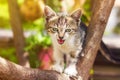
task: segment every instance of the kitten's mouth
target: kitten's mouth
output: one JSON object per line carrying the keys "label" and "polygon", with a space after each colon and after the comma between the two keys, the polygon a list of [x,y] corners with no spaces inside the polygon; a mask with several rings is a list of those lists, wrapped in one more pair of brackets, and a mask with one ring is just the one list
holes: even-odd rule
{"label": "kitten's mouth", "polygon": [[61,44],[63,44],[65,40],[61,39],[58,39],[58,43]]}

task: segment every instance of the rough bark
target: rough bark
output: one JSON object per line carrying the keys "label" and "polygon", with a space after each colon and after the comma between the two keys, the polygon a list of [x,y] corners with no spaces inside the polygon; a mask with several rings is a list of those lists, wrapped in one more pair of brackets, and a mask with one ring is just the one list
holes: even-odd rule
{"label": "rough bark", "polygon": [[90,71],[91,67],[92,68],[94,61],[96,57],[99,46],[100,43],[105,29],[106,25],[107,22],[112,8],[114,4],[114,1],[116,0],[97,0],[99,1],[95,1],[94,5],[93,9],[94,7],[93,12],[91,18],[91,19],[88,29],[86,40],[86,44],[81,54],[84,54],[84,57],[80,57],[80,58],[77,65],[78,67],[79,74],[83,79],[84,80],[88,80]]}
{"label": "rough bark", "polygon": [[24,66],[29,67],[28,54],[28,53],[24,51],[25,43],[23,32],[22,28],[22,24],[20,16],[19,9],[17,4],[17,0],[8,0],[9,11],[10,15],[10,20],[13,33],[14,39],[14,43],[16,50],[17,57],[20,65]]}
{"label": "rough bark", "polygon": [[69,80],[69,77],[66,76],[55,71],[44,70],[34,69],[27,68],[13,63],[4,59],[0,57],[0,80]]}

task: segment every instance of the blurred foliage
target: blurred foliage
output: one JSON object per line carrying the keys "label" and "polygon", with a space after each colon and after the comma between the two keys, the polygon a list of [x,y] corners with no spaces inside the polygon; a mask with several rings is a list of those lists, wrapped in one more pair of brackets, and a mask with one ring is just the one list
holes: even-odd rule
{"label": "blurred foliage", "polygon": [[7,0],[0,0],[0,28],[9,28],[10,27],[9,20],[9,16],[8,9]]}
{"label": "blurred foliage", "polygon": [[120,21],[115,27],[113,30],[114,33],[116,34],[120,34]]}
{"label": "blurred foliage", "polygon": [[51,8],[57,12],[60,11],[61,5],[60,0],[46,0],[46,4],[50,6]]}
{"label": "blurred foliage", "polygon": [[[50,37],[49,37],[44,29],[44,22],[45,22],[43,18],[41,18],[37,20],[32,23],[31,22],[31,27],[34,27],[33,32],[34,32],[33,35],[32,35],[26,39],[26,43],[29,45],[24,49],[26,50],[30,50],[36,46],[37,45],[39,45],[41,47],[46,47],[51,45],[51,42]],[[27,29],[29,27],[30,29],[30,25],[26,24],[24,24],[29,26],[26,26]]]}
{"label": "blurred foliage", "polygon": [[26,21],[33,21],[41,17],[43,14],[44,3],[43,0],[24,0],[24,1],[20,6],[20,11],[22,18]]}
{"label": "blurred foliage", "polygon": [[[8,8],[7,1],[8,0],[0,0],[0,28],[4,28],[8,29],[9,28],[10,30],[9,16]],[[5,49],[1,48],[0,49],[0,56],[1,56],[7,59],[16,63],[18,62],[15,54],[15,48],[11,47],[9,48],[3,48]]]}
{"label": "blurred foliage", "polygon": [[94,73],[94,69],[91,69],[90,71],[90,75],[93,75]]}
{"label": "blurred foliage", "polygon": [[[40,66],[40,62],[38,58],[38,55],[36,54],[37,52],[39,52],[39,51],[36,51],[36,49],[32,49],[29,51],[29,62],[30,62],[30,65],[32,68],[38,68]],[[38,49],[37,50],[38,50]],[[36,52],[36,53],[35,53]]]}
{"label": "blurred foliage", "polygon": [[90,5],[91,1],[90,3],[91,0],[86,0],[83,6],[84,13],[83,14],[81,19],[84,23],[88,24],[90,20],[91,12],[91,3]]}
{"label": "blurred foliage", "polygon": [[[0,0],[0,28],[3,28],[10,29],[10,23],[9,16],[9,12],[8,7],[7,0]],[[18,0],[18,3],[21,4],[22,4],[24,0]]]}
{"label": "blurred foliage", "polygon": [[18,4],[21,5],[23,4],[24,0],[17,0]]}
{"label": "blurred foliage", "polygon": [[0,56],[1,56],[13,62],[18,63],[15,52],[15,48],[11,47],[9,48],[5,48],[7,49],[0,48]]}
{"label": "blurred foliage", "polygon": [[51,45],[51,41],[49,36],[47,34],[44,29],[44,23],[45,25],[44,21],[45,22],[43,18],[39,18],[41,19],[38,19],[32,22],[25,22],[24,25],[24,29],[26,30],[30,29],[28,30],[32,30],[33,34],[27,38],[26,37],[26,41],[27,47],[26,45],[25,50],[29,52],[29,58],[31,66],[32,67],[38,67],[40,63],[38,60],[37,53],[43,49],[41,48],[45,48]]}

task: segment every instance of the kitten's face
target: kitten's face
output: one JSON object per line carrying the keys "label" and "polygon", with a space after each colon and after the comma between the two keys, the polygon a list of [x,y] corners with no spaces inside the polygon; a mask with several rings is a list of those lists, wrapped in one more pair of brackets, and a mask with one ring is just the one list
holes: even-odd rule
{"label": "kitten's face", "polygon": [[52,40],[56,41],[55,40],[60,44],[62,44],[67,40],[74,36],[78,30],[78,26],[80,21],[79,20],[81,13],[81,11],[80,10],[75,12],[71,15],[67,14],[69,15],[62,14],[64,13],[58,14],[56,14],[51,8],[47,7],[45,7],[45,11],[46,21],[46,28],[48,32],[52,39]]}
{"label": "kitten's face", "polygon": [[52,18],[47,22],[46,26],[47,28],[47,30],[48,32],[51,37],[55,39],[53,40],[57,40],[59,44],[63,44],[65,41],[66,40],[73,36],[76,32],[78,27],[77,28],[77,23],[75,22],[76,21],[71,18],[67,16],[56,16]]}

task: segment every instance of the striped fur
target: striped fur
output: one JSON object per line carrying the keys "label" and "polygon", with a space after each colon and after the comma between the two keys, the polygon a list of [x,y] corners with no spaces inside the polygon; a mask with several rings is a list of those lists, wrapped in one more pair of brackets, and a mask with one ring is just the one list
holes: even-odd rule
{"label": "striped fur", "polygon": [[51,37],[54,50],[54,51],[53,55],[54,63],[51,68],[52,69],[56,70],[60,72],[64,72],[70,75],[77,75],[76,64],[78,55],[81,51],[82,50],[82,46],[85,34],[85,33],[80,26],[80,19],[81,13],[80,9],[77,10],[71,14],[59,13],[58,14],[53,11],[50,7],[46,6],[45,9],[46,25],[45,23],[46,29],[48,32],[48,33]]}

